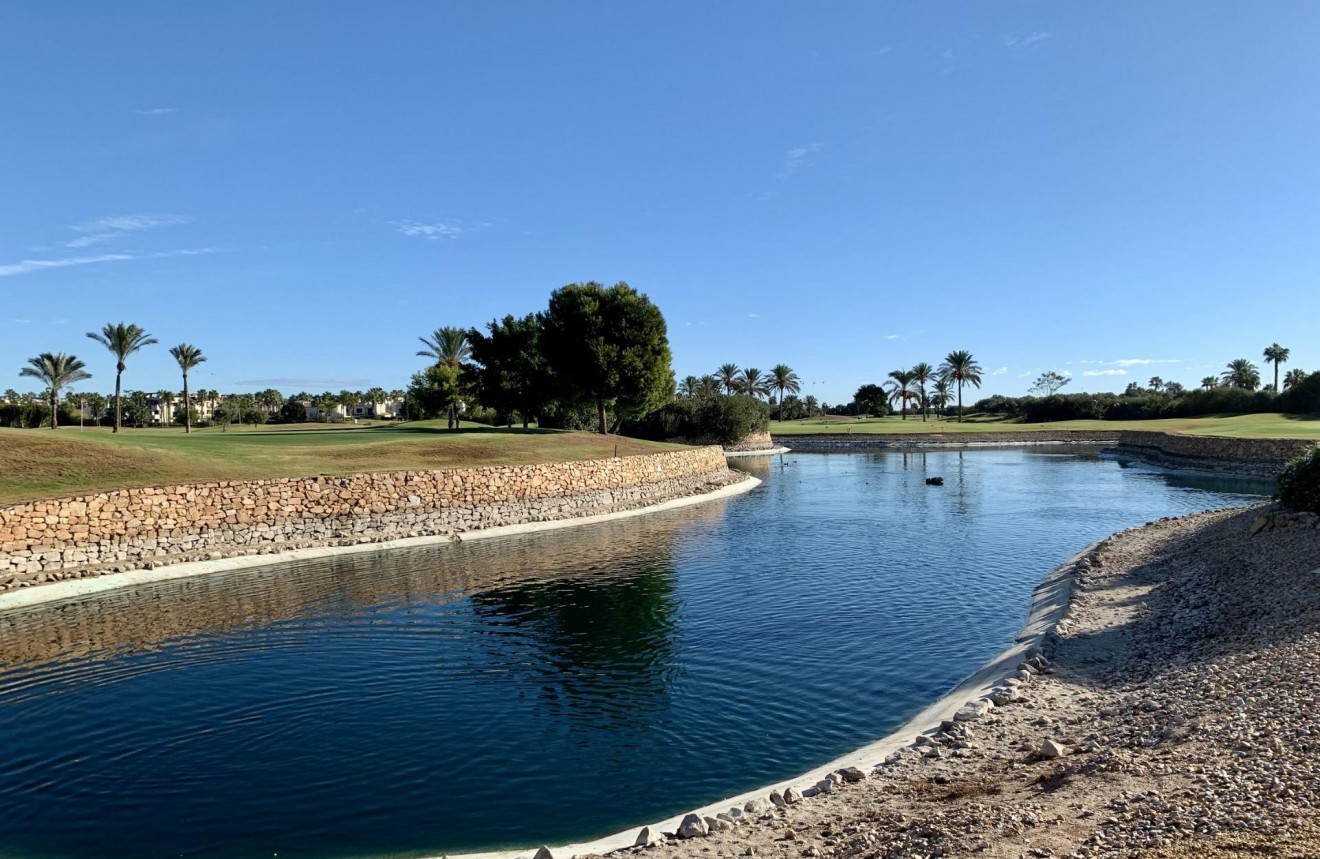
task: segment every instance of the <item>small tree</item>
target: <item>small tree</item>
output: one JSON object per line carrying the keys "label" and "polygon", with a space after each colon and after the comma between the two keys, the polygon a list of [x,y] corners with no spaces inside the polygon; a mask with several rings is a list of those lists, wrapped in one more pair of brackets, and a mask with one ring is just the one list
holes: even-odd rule
{"label": "small tree", "polygon": [[137,325],[124,323],[112,324],[107,323],[100,332],[87,332],[87,336],[103,345],[116,356],[115,411],[114,432],[119,432],[122,424],[121,391],[122,374],[126,368],[127,357],[145,346],[159,342]]}
{"label": "small tree", "polygon": [[1031,394],[1044,397],[1052,396],[1071,381],[1070,377],[1062,373],[1051,370],[1041,374],[1029,390]]}

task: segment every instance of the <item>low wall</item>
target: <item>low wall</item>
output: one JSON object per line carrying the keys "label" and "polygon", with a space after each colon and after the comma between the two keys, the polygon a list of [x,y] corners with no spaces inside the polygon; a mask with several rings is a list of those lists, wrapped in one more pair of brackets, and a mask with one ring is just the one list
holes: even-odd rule
{"label": "low wall", "polygon": [[760,431],[748,434],[734,444],[728,445],[722,445],[718,439],[713,437],[699,437],[691,439],[679,437],[668,439],[671,443],[689,444],[705,446],[710,445],[721,445],[726,452],[740,452],[762,450],[769,450],[777,446],[768,431]]}
{"label": "low wall", "polygon": [[907,434],[855,433],[840,432],[805,435],[774,435],[773,444],[791,447],[794,451],[929,447],[933,446],[1016,445],[1075,443],[1109,444],[1117,441],[1120,433],[1116,431],[1043,430],[1039,431],[1007,431],[929,432]]}
{"label": "low wall", "polygon": [[479,529],[616,512],[696,493],[733,480],[720,447],[704,447],[640,456],[536,465],[208,483],[132,489],[0,507],[0,589],[169,563],[273,552],[319,545],[341,545],[464,532]]}
{"label": "low wall", "polygon": [[1274,477],[1287,462],[1309,451],[1316,443],[1308,440],[1292,439],[1254,439],[1208,436],[1175,435],[1159,432],[1125,431],[1120,433],[1115,451],[1157,465],[1170,467],[1249,474]]}

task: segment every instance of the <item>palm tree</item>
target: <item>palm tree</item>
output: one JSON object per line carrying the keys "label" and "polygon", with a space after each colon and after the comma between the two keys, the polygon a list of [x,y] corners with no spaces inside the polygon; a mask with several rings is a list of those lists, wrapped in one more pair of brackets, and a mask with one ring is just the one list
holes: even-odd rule
{"label": "palm tree", "polygon": [[742,393],[757,397],[770,395],[770,379],[762,375],[761,371],[756,368],[745,368],[735,382],[736,390]]}
{"label": "palm tree", "polygon": [[937,376],[935,380],[929,402],[937,408],[937,418],[940,412],[952,401],[953,397],[950,388],[950,383],[948,379],[942,376]]}
{"label": "palm tree", "polygon": [[60,388],[92,377],[85,370],[85,365],[76,356],[47,352],[28,360],[29,366],[20,369],[19,375],[38,379],[48,388],[51,413],[51,430],[58,429],[58,409]]}
{"label": "palm tree", "polygon": [[739,369],[736,364],[730,363],[726,363],[718,368],[716,377],[726,394],[731,394],[738,390],[738,379]]}
{"label": "palm tree", "polygon": [[159,342],[137,325],[124,323],[112,324],[107,323],[100,332],[87,332],[88,337],[102,344],[116,356],[115,411],[115,420],[113,432],[119,433],[122,423],[121,396],[121,378],[126,366],[127,357],[145,346]]}
{"label": "palm tree", "polygon": [[1260,384],[1260,376],[1258,368],[1246,359],[1235,359],[1228,364],[1226,371],[1221,374],[1221,381],[1228,386],[1249,390],[1255,390]]}
{"label": "palm tree", "polygon": [[191,433],[191,403],[189,395],[189,371],[207,360],[199,348],[187,343],[182,343],[169,350],[181,369],[183,380],[183,402],[185,421],[185,433]]}
{"label": "palm tree", "polygon": [[[455,327],[447,326],[434,330],[431,339],[419,337],[420,341],[429,348],[416,352],[420,356],[434,358],[438,365],[446,365],[458,370],[471,355],[471,348],[468,338],[468,330]],[[458,426],[457,403],[452,401],[448,408],[448,428],[453,429]]]}
{"label": "palm tree", "polygon": [[1293,368],[1285,376],[1283,382],[1283,387],[1285,390],[1293,387],[1299,384],[1308,377],[1308,373],[1300,368]]}
{"label": "palm tree", "polygon": [[691,399],[697,395],[698,381],[697,377],[689,374],[678,387],[678,393],[682,396]]}
{"label": "palm tree", "polygon": [[697,391],[698,395],[703,397],[718,395],[720,388],[720,382],[714,375],[703,375],[698,381],[698,386]]}
{"label": "palm tree", "polygon": [[933,367],[925,362],[920,362],[912,368],[911,372],[920,397],[919,401],[922,408],[922,414],[923,422],[927,420],[928,405],[926,389],[926,384],[932,380],[936,375]]}
{"label": "palm tree", "polygon": [[958,422],[962,423],[962,391],[964,384],[970,384],[979,389],[981,382],[982,367],[976,363],[971,353],[966,350],[958,350],[949,353],[939,370],[940,374],[957,385]]}
{"label": "palm tree", "polygon": [[1150,379],[1148,383],[1149,388],[1156,393],[1160,393],[1165,387],[1165,383],[1162,377],[1156,376]]}
{"label": "palm tree", "polygon": [[1217,378],[1213,376],[1205,376],[1201,381],[1201,386],[1206,390],[1211,390],[1219,385],[1219,383]]}
{"label": "palm tree", "polygon": [[779,392],[779,417],[782,421],[784,393],[799,394],[801,389],[799,376],[788,366],[784,364],[779,364],[772,368],[768,387]]}
{"label": "palm tree", "polygon": [[172,421],[173,413],[172,405],[175,401],[175,397],[174,393],[168,390],[162,390],[157,397],[160,404],[159,415],[159,423],[166,426]]}
{"label": "palm tree", "polygon": [[471,356],[471,348],[468,338],[468,330],[461,328],[447,326],[435,330],[430,338],[422,337],[417,338],[428,348],[416,352],[418,356],[433,358],[437,364],[445,364],[456,369]]}
{"label": "palm tree", "polygon": [[1281,363],[1287,362],[1290,356],[1290,349],[1281,346],[1276,342],[1264,350],[1263,355],[1266,361],[1274,364],[1274,390],[1277,394],[1279,390],[1279,368]]}
{"label": "palm tree", "polygon": [[916,378],[911,370],[896,370],[889,373],[888,377],[892,380],[888,394],[890,402],[901,401],[902,419],[906,420],[908,399],[915,399],[919,396],[913,385]]}

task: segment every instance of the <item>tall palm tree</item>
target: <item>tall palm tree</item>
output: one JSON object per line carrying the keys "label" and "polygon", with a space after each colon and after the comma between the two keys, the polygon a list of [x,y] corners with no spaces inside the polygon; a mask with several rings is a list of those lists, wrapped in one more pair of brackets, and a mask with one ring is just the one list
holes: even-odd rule
{"label": "tall palm tree", "polygon": [[969,384],[979,389],[982,380],[981,376],[982,368],[974,359],[971,353],[966,350],[956,350],[948,354],[944,362],[939,369],[941,375],[957,385],[958,422],[962,423],[962,392],[964,384]]}
{"label": "tall palm tree", "polygon": [[160,404],[159,413],[159,423],[167,427],[173,418],[173,411],[172,406],[175,400],[175,396],[173,392],[168,390],[163,390],[159,393],[157,398]]}
{"label": "tall palm tree", "polygon": [[[434,359],[438,365],[446,365],[456,370],[471,357],[471,347],[468,337],[468,329],[447,326],[435,330],[431,338],[419,337],[420,341],[429,348],[417,351],[417,355]],[[458,426],[457,403],[451,402],[448,409],[448,428],[452,429]]]}
{"label": "tall palm tree", "polygon": [[716,377],[726,394],[732,394],[738,390],[738,385],[739,369],[736,364],[730,363],[726,363],[718,368]]}
{"label": "tall palm tree", "polygon": [[758,368],[745,368],[735,381],[736,391],[756,397],[769,396],[771,390],[769,378],[763,375]]}
{"label": "tall palm tree", "polygon": [[772,368],[769,387],[779,393],[779,402],[778,406],[779,418],[783,419],[782,414],[784,397],[784,393],[797,394],[801,391],[800,378],[788,365],[780,364]]}
{"label": "tall palm tree", "polygon": [[1280,346],[1277,342],[1272,344],[1263,351],[1263,355],[1266,361],[1274,364],[1274,390],[1277,394],[1279,390],[1279,368],[1281,363],[1287,362],[1290,356],[1290,349]]}
{"label": "tall palm tree", "polygon": [[169,350],[181,369],[183,380],[183,404],[185,420],[185,433],[191,433],[191,403],[189,395],[189,371],[207,360],[199,348],[187,343],[182,343]]}
{"label": "tall palm tree", "polygon": [[922,408],[922,416],[923,422],[927,420],[928,404],[926,386],[936,375],[935,369],[926,362],[920,362],[912,368],[911,372],[920,397],[919,402]]}
{"label": "tall palm tree", "polygon": [[418,356],[433,358],[437,364],[443,364],[457,368],[471,357],[471,348],[468,338],[468,331],[462,328],[447,326],[435,330],[430,338],[422,337],[417,338],[428,348],[416,352]]}
{"label": "tall palm tree", "polygon": [[946,378],[942,376],[936,376],[929,399],[931,404],[935,406],[937,410],[937,418],[939,417],[939,413],[952,401],[953,397],[950,386],[950,381]]}
{"label": "tall palm tree", "polygon": [[1247,359],[1235,359],[1228,364],[1226,371],[1221,374],[1221,381],[1227,386],[1250,390],[1255,390],[1260,384],[1260,376],[1258,368]]}
{"label": "tall palm tree", "polygon": [[703,375],[698,381],[698,386],[697,391],[698,395],[703,397],[718,395],[720,388],[720,382],[714,375]]}
{"label": "tall palm tree", "polygon": [[58,429],[58,411],[60,388],[92,377],[85,370],[85,366],[76,356],[47,352],[28,360],[29,366],[21,368],[19,372],[20,376],[36,378],[48,388],[51,413],[51,430]]}
{"label": "tall palm tree", "polygon": [[87,332],[88,337],[102,344],[116,356],[115,411],[115,420],[113,432],[118,433],[122,427],[121,386],[122,374],[126,367],[126,358],[145,346],[155,344],[157,340],[135,324],[121,323],[115,324],[107,323],[100,332]]}
{"label": "tall palm tree", "polygon": [[1295,386],[1307,378],[1308,374],[1306,371],[1300,368],[1292,368],[1285,376],[1283,382],[1283,387],[1285,390]]}
{"label": "tall palm tree", "polygon": [[696,396],[699,383],[697,377],[688,374],[680,384],[678,388],[678,393],[682,396],[690,399]]}
{"label": "tall palm tree", "polygon": [[888,394],[890,402],[899,401],[901,406],[902,419],[906,421],[907,411],[907,404],[910,399],[915,399],[919,396],[914,386],[915,376],[911,370],[896,370],[890,372],[887,377],[891,380]]}
{"label": "tall palm tree", "polygon": [[1218,386],[1218,379],[1214,376],[1205,376],[1201,381],[1201,387],[1206,390],[1210,390]]}

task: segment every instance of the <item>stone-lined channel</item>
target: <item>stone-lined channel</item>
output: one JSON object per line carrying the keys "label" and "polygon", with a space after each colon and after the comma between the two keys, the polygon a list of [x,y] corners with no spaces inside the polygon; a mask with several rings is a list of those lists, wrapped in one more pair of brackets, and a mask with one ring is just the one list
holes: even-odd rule
{"label": "stone-lined channel", "polygon": [[[150,585],[0,616],[0,855],[71,857],[130,855],[333,857],[419,855],[590,838],[789,777],[883,735],[1003,648],[1022,624],[1030,590],[1052,568],[1092,539],[1153,518],[1245,502],[1269,487],[1239,479],[1173,476],[1100,459],[1093,449],[1005,450],[800,454],[744,465],[766,481],[748,496],[621,522],[484,542],[304,562]],[[923,484],[931,474],[945,477],[943,488]]]}

